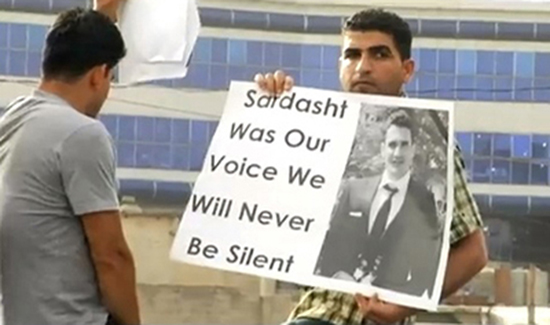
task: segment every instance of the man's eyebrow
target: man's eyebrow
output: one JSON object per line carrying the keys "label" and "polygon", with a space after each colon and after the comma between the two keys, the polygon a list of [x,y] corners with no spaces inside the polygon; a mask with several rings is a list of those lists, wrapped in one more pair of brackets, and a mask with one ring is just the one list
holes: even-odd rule
{"label": "man's eyebrow", "polygon": [[391,48],[387,45],[376,45],[368,48],[367,50],[373,52],[377,51],[386,50],[391,51]]}

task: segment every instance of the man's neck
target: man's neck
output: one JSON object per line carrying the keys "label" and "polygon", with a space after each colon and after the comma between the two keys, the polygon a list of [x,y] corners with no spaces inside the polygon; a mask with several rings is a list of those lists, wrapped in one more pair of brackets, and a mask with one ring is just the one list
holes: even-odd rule
{"label": "man's neck", "polygon": [[85,106],[81,97],[81,93],[76,85],[71,85],[63,82],[52,80],[42,80],[38,87],[39,91],[45,92],[59,98],[64,101],[72,107],[83,114],[85,114],[86,110]]}
{"label": "man's neck", "polygon": [[400,176],[394,176],[390,175],[387,171],[384,171],[384,173],[382,179],[387,182],[396,183],[403,181],[410,176],[410,171],[408,171],[404,174]]}

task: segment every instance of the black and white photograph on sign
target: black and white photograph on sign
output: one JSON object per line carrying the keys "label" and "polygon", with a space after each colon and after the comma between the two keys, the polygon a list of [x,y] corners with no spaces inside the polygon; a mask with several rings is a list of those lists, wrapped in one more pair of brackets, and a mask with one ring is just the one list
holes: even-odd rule
{"label": "black and white photograph on sign", "polygon": [[352,281],[393,292],[423,299],[433,299],[438,278],[444,274],[443,251],[446,244],[445,227],[450,218],[447,208],[449,185],[448,161],[449,151],[448,139],[449,111],[379,106],[363,104],[361,110],[353,145],[340,186],[331,217],[314,271],[314,275],[345,281]]}

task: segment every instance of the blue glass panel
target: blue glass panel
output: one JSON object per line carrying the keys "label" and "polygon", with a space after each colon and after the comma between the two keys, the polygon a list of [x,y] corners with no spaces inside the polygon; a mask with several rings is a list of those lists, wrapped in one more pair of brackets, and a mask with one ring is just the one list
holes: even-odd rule
{"label": "blue glass panel", "polygon": [[155,168],[166,169],[167,169],[171,168],[172,163],[171,162],[172,155],[170,145],[166,144],[161,144],[163,145],[155,145],[154,150],[154,160],[153,164]]}
{"label": "blue glass panel", "polygon": [[512,52],[508,52],[498,51],[500,52],[496,52],[496,74],[502,76],[511,76],[513,75],[514,65],[514,53]]}
{"label": "blue glass panel", "polygon": [[11,23],[9,26],[9,49],[27,49],[27,24]]}
{"label": "blue glass panel", "polygon": [[247,41],[247,46],[246,61],[248,65],[251,65],[262,66],[263,62],[263,42],[249,40],[251,41]]}
{"label": "blue glass panel", "polygon": [[172,155],[172,157],[171,164],[172,168],[180,170],[189,170],[190,151],[189,151],[188,147],[182,146],[173,146],[171,151]]}
{"label": "blue glass panel", "polygon": [[465,100],[473,100],[475,97],[475,79],[474,77],[466,76],[459,76],[457,79],[457,84],[456,95],[458,99]]}
{"label": "blue glass panel", "polygon": [[118,119],[117,115],[100,115],[99,118],[100,120],[104,125],[113,139],[117,139],[118,135]]}
{"label": "blue glass panel", "polygon": [[135,167],[136,148],[134,144],[130,143],[118,143],[117,146],[117,165],[120,167],[126,167],[128,168]]}
{"label": "blue glass panel", "polygon": [[8,39],[9,23],[0,22],[0,48],[5,49],[9,48],[8,47]]}
{"label": "blue glass panel", "polygon": [[152,117],[140,116],[138,117],[137,118],[137,140],[143,142],[153,142],[154,138],[154,120]]}
{"label": "blue glass panel", "polygon": [[226,39],[214,38],[212,40],[212,59],[211,61],[215,63],[227,63],[228,55],[228,40]]}
{"label": "blue glass panel", "polygon": [[512,184],[521,185],[525,185],[529,183],[529,162],[512,162]]}
{"label": "blue glass panel", "polygon": [[519,77],[514,79],[514,96],[515,100],[520,101],[524,101],[528,102],[532,101],[534,92],[533,91],[533,79],[531,78],[519,78]]}
{"label": "blue glass panel", "polygon": [[28,27],[29,41],[29,50],[33,52],[41,52],[44,46],[47,31],[45,26],[37,25],[29,25]]}
{"label": "blue glass panel", "polygon": [[223,89],[227,89],[229,83],[228,74],[228,67],[225,65],[212,65],[210,68],[210,89],[214,89],[218,90]]}
{"label": "blue glass panel", "polygon": [[477,50],[477,74],[480,75],[494,75],[495,71],[495,53],[496,52],[492,51],[479,50],[478,52]]}
{"label": "blue glass panel", "polygon": [[512,136],[513,146],[513,157],[526,158],[527,158],[531,157],[531,139],[529,135],[514,135]]}
{"label": "blue glass panel", "polygon": [[322,84],[322,88],[332,90],[340,90],[339,76],[337,71],[329,71],[327,72],[322,72],[321,78]]}
{"label": "blue glass panel", "polygon": [[190,121],[186,119],[172,119],[172,144],[184,145],[190,143]]}
{"label": "blue glass panel", "polygon": [[494,81],[493,77],[487,77],[483,76],[481,77],[476,77],[476,99],[482,101],[490,101],[494,100],[494,87],[493,83]]}
{"label": "blue glass panel", "polygon": [[155,146],[151,144],[137,144],[136,147],[136,167],[139,168],[149,168],[154,167],[154,154],[155,156],[154,148]]}
{"label": "blue glass panel", "polygon": [[534,100],[538,102],[544,102],[546,103],[550,102],[550,79],[534,79]]}
{"label": "blue glass panel", "polygon": [[535,76],[540,77],[550,77],[550,53],[536,53],[535,56]]}
{"label": "blue glass panel", "polygon": [[534,75],[534,64],[535,58],[534,53],[520,52],[516,52],[515,69],[515,75],[519,77],[532,78]]}
{"label": "blue glass panel", "polygon": [[122,141],[135,141],[136,139],[136,117],[132,116],[120,116],[119,119],[119,137],[118,139]]}
{"label": "blue glass panel", "polygon": [[247,42],[248,41],[231,39],[230,41],[229,39],[229,63],[234,64],[245,64],[247,61]]}
{"label": "blue glass panel", "polygon": [[211,62],[212,58],[212,40],[211,38],[203,37],[199,37],[196,43],[193,51],[192,62],[196,62],[207,63]]}
{"label": "blue glass panel", "polygon": [[253,79],[254,78],[249,78],[246,72],[246,67],[244,66],[229,66],[228,73],[228,77],[229,81],[237,80],[246,81],[252,81]]}
{"label": "blue glass panel", "polygon": [[317,45],[303,44],[302,47],[302,56],[301,54],[302,62],[302,67],[304,68],[321,69],[321,63],[322,55],[321,46]]}
{"label": "blue glass panel", "polygon": [[208,122],[206,121],[196,120],[192,120],[191,123],[191,142],[193,147],[197,144],[203,144],[208,143],[209,137],[208,126]]}
{"label": "blue glass panel", "polygon": [[549,152],[548,148],[549,144],[549,137],[546,135],[533,135],[532,142],[532,157],[535,158],[548,158],[549,156]]}
{"label": "blue glass panel", "polygon": [[531,163],[531,185],[548,185],[549,183],[549,172],[548,163],[542,162],[538,163]]}
{"label": "blue glass panel", "polygon": [[441,73],[446,73],[455,74],[456,70],[456,51],[454,50],[441,49],[439,50],[438,51],[438,72]]}
{"label": "blue glass panel", "polygon": [[428,95],[428,93],[430,97],[433,97],[437,89],[436,83],[436,79],[435,75],[420,74],[418,78],[419,82],[419,87],[418,91],[422,94],[424,95]]}
{"label": "blue glass panel", "polygon": [[472,178],[473,182],[480,183],[489,183],[491,178],[491,160],[489,159],[474,159],[473,164],[473,173]]}
{"label": "blue glass panel", "polygon": [[509,160],[501,159],[493,159],[492,174],[492,183],[499,184],[506,184],[510,183],[511,175],[511,164]]}
{"label": "blue glass panel", "polygon": [[513,96],[513,79],[510,77],[503,77],[501,78],[495,78],[495,100],[500,101],[508,101],[512,100]]}
{"label": "blue glass panel", "polygon": [[341,50],[340,47],[331,45],[324,45],[322,48],[322,68],[326,70],[338,69],[338,64]]}
{"label": "blue glass panel", "polygon": [[301,56],[302,52],[300,44],[292,44],[284,44],[282,48],[282,63],[283,67],[298,68],[301,66],[302,57]]}
{"label": "blue glass panel", "polygon": [[27,53],[24,51],[10,50],[8,56],[8,74],[16,76],[26,76],[27,74],[26,70],[27,60]]}
{"label": "blue glass panel", "polygon": [[457,50],[458,71],[457,71],[459,75],[476,75],[476,51],[472,50]]}
{"label": "blue glass panel", "polygon": [[505,157],[507,158],[511,156],[511,135],[509,134],[495,134],[494,137],[493,151],[493,155],[499,157]]}
{"label": "blue glass panel", "polygon": [[155,136],[154,138],[155,142],[160,143],[169,143],[171,139],[172,129],[172,120],[169,118],[155,118]]}
{"label": "blue glass panel", "polygon": [[475,133],[474,136],[474,155],[479,156],[491,156],[492,152],[492,134],[486,133]]}
{"label": "blue glass panel", "polygon": [[205,144],[201,146],[193,146],[190,151],[190,168],[188,168],[192,171],[200,171],[202,168],[206,153],[207,149]]}
{"label": "blue glass panel", "polygon": [[280,67],[281,65],[281,59],[282,47],[280,43],[269,42],[265,42],[264,45],[264,66],[271,67]]}
{"label": "blue glass panel", "polygon": [[420,60],[419,64],[420,64],[419,70],[423,72],[432,72],[432,73],[436,72],[437,64],[437,51],[434,49],[420,49]]}
{"label": "blue glass panel", "polygon": [[440,75],[439,75],[437,79],[438,79],[438,98],[445,99],[454,99],[456,95],[454,89],[456,88],[455,84],[455,80],[454,76]]}
{"label": "blue glass panel", "polygon": [[41,53],[35,52],[28,52],[27,55],[27,76],[36,77],[40,77],[41,73],[41,69],[42,57]]}
{"label": "blue glass panel", "polygon": [[318,70],[302,70],[302,78],[301,76],[303,86],[308,87],[318,88],[322,87],[321,76],[321,72]]}
{"label": "blue glass panel", "polygon": [[466,157],[471,155],[473,151],[473,137],[472,133],[466,132],[456,132],[456,137],[462,152],[465,157],[466,155]]}

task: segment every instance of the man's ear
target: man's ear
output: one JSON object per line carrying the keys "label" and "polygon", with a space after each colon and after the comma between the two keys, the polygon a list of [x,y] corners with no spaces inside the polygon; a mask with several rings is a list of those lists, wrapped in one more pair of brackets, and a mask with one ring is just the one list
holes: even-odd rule
{"label": "man's ear", "polygon": [[105,78],[109,78],[109,71],[106,65],[101,65],[95,67],[91,69],[90,74],[90,86],[95,89],[100,88],[105,81]]}
{"label": "man's ear", "polygon": [[403,77],[404,83],[408,83],[412,78],[414,74],[415,70],[415,61],[412,59],[408,59],[404,61],[403,62],[403,72],[404,76]]}

